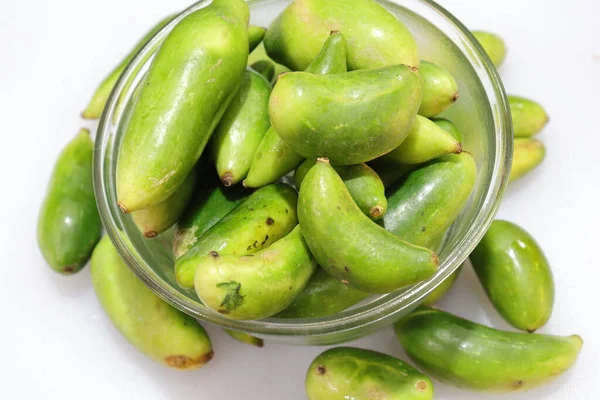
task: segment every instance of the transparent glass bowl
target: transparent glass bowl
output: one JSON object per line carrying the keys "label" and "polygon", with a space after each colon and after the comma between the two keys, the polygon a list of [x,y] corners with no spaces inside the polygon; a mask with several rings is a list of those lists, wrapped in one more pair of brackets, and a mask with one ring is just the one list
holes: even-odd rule
{"label": "transparent glass bowl", "polygon": [[[493,65],[467,28],[436,3],[426,0],[396,0],[379,2],[409,27],[418,42],[422,58],[443,66],[453,74],[459,85],[460,100],[443,114],[456,123],[465,136],[464,148],[474,155],[478,168],[478,179],[469,204],[450,230],[440,253],[440,269],[428,280],[391,294],[376,296],[350,309],[328,317],[309,319],[283,319],[273,318],[257,321],[233,321],[208,309],[199,302],[194,292],[182,290],[175,282],[171,249],[172,231],[150,240],[143,238],[127,215],[123,215],[117,206],[115,184],[115,166],[124,127],[129,116],[131,101],[137,85],[147,70],[156,48],[172,28],[187,14],[207,5],[209,1],[202,0],[193,5],[151,39],[130,64],[114,89],[101,120],[96,141],[94,168],[95,189],[100,213],[108,234],[134,273],[164,300],[201,321],[240,331],[271,340],[294,344],[320,345],[344,342],[367,334],[392,323],[407,315],[439,284],[459,267],[483,236],[494,217],[503,196],[511,166],[513,137],[510,115],[502,83]],[[266,26],[289,4],[290,0],[249,0],[252,24]],[[122,112],[117,112],[119,99],[124,106]]]}

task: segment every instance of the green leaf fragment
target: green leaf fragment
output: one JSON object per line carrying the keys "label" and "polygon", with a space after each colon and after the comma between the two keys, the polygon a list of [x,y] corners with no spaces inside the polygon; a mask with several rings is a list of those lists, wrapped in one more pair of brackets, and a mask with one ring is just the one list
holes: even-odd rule
{"label": "green leaf fragment", "polygon": [[218,311],[224,314],[229,313],[239,307],[243,302],[245,296],[240,295],[239,290],[240,292],[241,284],[234,281],[224,282],[215,285],[219,288],[225,289],[227,292],[224,299],[221,304],[224,309]]}

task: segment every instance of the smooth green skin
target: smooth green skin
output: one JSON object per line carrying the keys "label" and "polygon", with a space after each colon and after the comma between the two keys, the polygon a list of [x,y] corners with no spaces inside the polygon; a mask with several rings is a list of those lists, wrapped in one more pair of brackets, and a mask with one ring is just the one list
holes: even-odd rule
{"label": "smooth green skin", "polygon": [[[305,159],[294,151],[287,143],[282,140],[275,129],[271,127],[264,137],[254,157],[248,176],[244,182],[244,187],[257,188],[276,181],[294,169]],[[325,42],[319,54],[307,68],[305,72],[313,74],[335,74],[347,72],[347,43],[343,35],[333,32]]]}
{"label": "smooth green skin", "polygon": [[549,120],[549,117],[544,108],[538,103],[532,100],[522,97],[512,95],[508,95],[508,100],[512,116],[514,135],[516,138],[521,137],[530,137],[537,134],[542,130]]}
{"label": "smooth green skin", "polygon": [[419,73],[423,80],[423,98],[418,113],[425,117],[431,117],[441,113],[458,100],[459,96],[458,86],[453,76],[447,70],[440,66],[426,61],[421,61],[419,69]]}
{"label": "smooth green skin", "polygon": [[459,142],[464,142],[464,136],[463,134],[454,123],[447,119],[443,118],[431,118],[430,120],[444,130],[449,133]]}
{"label": "smooth green skin", "polygon": [[[121,114],[125,105],[124,99],[126,94],[133,83],[136,75],[138,74],[142,67],[153,54],[156,48],[159,47],[160,43],[154,46],[153,51],[149,51],[147,55],[140,61],[139,65],[125,85],[120,98],[119,98],[113,120],[114,122]],[[254,26],[248,26],[248,33],[250,52],[252,52],[257,46],[262,45],[262,40],[266,32],[266,28]],[[164,22],[164,26],[176,16],[172,16]],[[109,90],[106,97],[110,94]],[[123,70],[118,74],[120,75]],[[135,56],[135,53],[131,54]],[[123,67],[126,67],[126,63]]]}
{"label": "smooth green skin", "polygon": [[88,130],[82,129],[75,138],[64,147],[55,164],[38,217],[37,234],[38,245],[45,260],[54,271],[63,274],[72,274],[78,272],[87,262],[96,244],[100,238],[102,226],[97,209],[93,188],[92,163],[94,145],[92,141]]}
{"label": "smooth green skin", "polygon": [[570,368],[575,362],[583,343],[581,337],[574,335],[566,337],[503,331],[491,328],[466,320],[445,312],[427,308],[420,308],[395,325],[395,331],[402,346],[410,358],[429,375],[456,387],[495,392],[510,392],[529,389],[540,385],[556,377]]}
{"label": "smooth green skin", "polygon": [[272,184],[264,187],[256,191],[205,233],[189,251],[178,259],[175,264],[175,273],[178,284],[183,288],[194,288],[194,274],[201,258],[213,251],[223,254],[241,255],[252,254],[274,243],[289,233],[297,224],[297,193],[291,186],[283,184]]}
{"label": "smooth green skin", "polygon": [[107,236],[105,236],[94,250],[91,262],[91,278],[95,292],[102,307],[115,326],[130,343],[143,353],[158,363],[177,369],[197,369],[209,361],[213,355],[211,341],[202,327],[191,317],[176,309],[161,299],[138,279],[123,260]]}
{"label": "smooth green skin", "polygon": [[263,41],[258,46],[254,51],[250,53],[248,60],[248,66],[260,61],[268,61],[272,62],[275,66],[275,73],[272,79],[270,80],[271,84],[274,84],[277,77],[282,73],[290,71],[289,68],[277,63],[268,57],[265,50]]}
{"label": "smooth green skin", "polygon": [[266,33],[267,29],[263,27],[250,25],[248,29],[249,53],[251,53],[257,48],[259,44],[261,44]]}
{"label": "smooth green skin", "polygon": [[408,135],[401,145],[382,157],[386,162],[404,164],[420,164],[428,161],[443,155],[452,153],[459,154],[462,152],[462,144],[450,134],[433,122],[423,116],[417,115]]}
{"label": "smooth green skin", "polygon": [[143,47],[152,38],[176,16],[170,15],[157,23],[150,31],[137,42],[135,46],[125,57],[109,74],[100,84],[96,89],[86,108],[80,115],[85,119],[96,119],[100,118],[110,95],[117,81],[127,66],[133,58]]}
{"label": "smooth green skin", "polygon": [[173,253],[176,259],[188,252],[204,234],[207,231],[216,224],[250,195],[250,192],[241,187],[237,186],[230,188],[226,188],[219,184],[215,178],[214,182],[205,182],[198,189],[177,225],[173,240]]}
{"label": "smooth green skin", "polygon": [[[385,196],[385,188],[381,180],[375,171],[367,165],[363,163],[349,166],[334,166],[334,168],[343,181],[356,204],[358,205],[362,212],[373,220],[378,220],[382,218],[387,211],[387,200]],[[296,170],[294,177],[297,188],[300,188],[303,180],[310,169],[316,164],[316,160],[305,160]]]}
{"label": "smooth green skin", "polygon": [[249,188],[259,188],[272,183],[284,176],[298,166],[302,162],[303,157],[296,153],[288,144],[281,140],[274,128],[271,126],[264,136],[256,151],[246,178],[243,182],[244,187]]}
{"label": "smooth green skin", "polygon": [[472,31],[472,33],[484,49],[487,54],[495,66],[498,67],[502,64],[506,56],[507,49],[504,42],[502,38],[495,34],[490,32],[480,31]]}
{"label": "smooth green skin", "polygon": [[516,138],[514,141],[514,149],[511,172],[509,178],[510,182],[520,178],[529,173],[543,162],[546,156],[546,149],[544,145],[540,140],[532,138]]}
{"label": "smooth green skin", "polygon": [[433,384],[430,379],[405,362],[389,355],[369,350],[347,347],[338,347],[323,352],[313,361],[308,370],[305,381],[306,392],[309,400],[345,400],[349,399],[362,400],[375,399],[398,400],[433,400]]}
{"label": "smooth green skin", "polygon": [[172,30],[158,50],[146,77],[125,129],[123,141],[119,155],[116,174],[118,204],[124,212],[132,212],[164,201],[180,186],[197,162],[213,131],[239,86],[247,63],[248,49],[247,25],[249,13],[246,3],[242,0],[214,0],[210,5],[187,16]]}
{"label": "smooth green skin", "polygon": [[268,103],[271,91],[271,85],[263,76],[252,70],[246,70],[239,90],[232,100],[215,130],[210,145],[212,156],[215,162],[218,175],[225,186],[231,186],[240,182],[246,177],[255,153],[262,139],[270,126],[268,111]]}
{"label": "smooth green skin", "polygon": [[438,286],[424,299],[423,304],[427,306],[431,306],[440,301],[444,297],[452,287],[456,281],[462,270],[462,265],[452,274]]}
{"label": "smooth green skin", "polygon": [[348,41],[348,69],[353,70],[377,68],[400,64],[418,67],[420,62],[418,49],[415,41],[409,30],[392,14],[373,0],[349,0],[332,2],[327,0],[295,0],[272,23],[264,39],[265,47],[270,57],[294,70],[304,70],[317,55],[331,31],[340,31]]}
{"label": "smooth green skin", "polygon": [[275,76],[276,66],[272,61],[266,60],[260,60],[250,65],[253,70],[262,75],[267,81],[272,82]]}
{"label": "smooth green skin", "polygon": [[372,221],[365,215],[355,203],[341,178],[326,160],[320,159],[317,164],[308,172],[301,185],[298,206],[298,218],[308,245],[318,262],[330,275],[359,290],[370,293],[389,293],[403,287],[426,279],[436,271],[438,264],[438,257],[430,250],[405,242]]}
{"label": "smooth green skin", "polygon": [[522,228],[515,224],[507,221],[496,220],[492,224],[485,235],[470,256],[473,267],[480,281],[490,300],[496,309],[508,323],[518,329],[534,332],[544,326],[551,316],[554,302],[554,282],[549,263],[539,245],[531,235]]}
{"label": "smooth green skin", "polygon": [[304,239],[298,225],[293,231],[270,246],[252,255],[224,255],[214,252],[197,260],[197,269],[195,277],[195,290],[203,304],[228,318],[242,320],[255,320],[270,317],[285,309],[307,284],[316,267],[316,263]]}
{"label": "smooth green skin", "polygon": [[329,316],[342,311],[354,305],[371,296],[371,294],[357,290],[347,285],[332,277],[323,269],[318,267],[308,283],[302,291],[295,297],[290,305],[284,310],[275,316],[279,318],[315,318]]}
{"label": "smooth green skin", "polygon": [[446,155],[432,161],[408,174],[403,181],[388,189],[388,211],[383,220],[383,225],[386,229],[404,240],[414,244],[431,248],[437,244],[459,215],[467,204],[476,181],[477,169],[474,159],[469,153],[464,152],[458,155]]}
{"label": "smooth green skin", "polygon": [[238,341],[244,343],[260,348],[264,346],[264,342],[263,339],[258,338],[242,332],[225,329],[224,330],[229,336]]}
{"label": "smooth green skin", "polygon": [[422,94],[422,84],[417,71],[403,65],[398,65],[379,69],[363,70],[331,75],[315,75],[304,72],[287,73],[280,76],[272,92],[269,103],[269,113],[272,124],[279,136],[299,154],[308,159],[327,156],[335,165],[350,165],[369,161],[389,152],[399,146],[408,136],[419,106]]}
{"label": "smooth green skin", "polygon": [[167,230],[177,222],[185,210],[193,195],[197,180],[196,171],[193,170],[181,186],[168,198],[162,202],[144,209],[135,212],[131,214],[132,219],[139,230],[146,238],[153,238]]}
{"label": "smooth green skin", "polygon": [[[117,119],[121,114],[125,105],[124,99],[126,94],[133,83],[135,77],[141,68],[154,53],[155,49],[161,44],[159,43],[154,46],[154,51],[149,51],[146,57],[145,57],[140,61],[139,66],[134,72],[130,78],[126,83],[117,104],[116,110],[114,114],[113,121],[117,121]],[[253,49],[254,42],[258,40],[255,46],[259,46],[262,48],[262,52],[266,58],[266,53],[262,44],[262,39],[266,30],[266,28],[254,26],[249,26],[248,29],[249,43],[250,49]],[[286,67],[281,66],[282,68],[281,72],[289,71]],[[258,52],[250,50],[252,56]],[[110,89],[106,95],[107,97],[110,93]],[[164,23],[169,23],[170,19]],[[259,40],[257,35],[261,35]],[[174,16],[170,16],[171,20]],[[120,75],[123,70],[118,74]],[[272,76],[270,79],[269,80],[272,80]]]}

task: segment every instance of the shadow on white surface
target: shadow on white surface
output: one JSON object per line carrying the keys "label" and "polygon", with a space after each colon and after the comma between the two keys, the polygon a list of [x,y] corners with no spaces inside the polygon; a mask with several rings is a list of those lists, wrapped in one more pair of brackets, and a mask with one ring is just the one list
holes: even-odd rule
{"label": "shadow on white surface", "polygon": [[84,269],[73,275],[65,276],[52,272],[48,266],[45,275],[48,275],[47,279],[52,282],[58,293],[62,296],[70,298],[71,301],[73,301],[89,292],[93,291],[89,269],[89,264],[82,268]]}

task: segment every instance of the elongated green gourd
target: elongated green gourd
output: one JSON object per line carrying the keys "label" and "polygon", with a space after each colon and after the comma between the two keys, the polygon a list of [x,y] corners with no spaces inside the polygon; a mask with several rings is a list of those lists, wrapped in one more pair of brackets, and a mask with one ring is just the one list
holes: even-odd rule
{"label": "elongated green gourd", "polygon": [[538,103],[532,100],[519,96],[509,95],[508,98],[510,108],[512,116],[514,135],[516,137],[530,137],[539,133],[549,121],[549,116],[543,107]]}
{"label": "elongated green gourd", "polygon": [[[314,318],[328,316],[344,310],[368,298],[370,294],[353,288],[332,277],[323,268],[318,268],[303,291],[297,295],[292,303],[277,316],[283,318]],[[456,271],[424,300],[424,304],[433,304],[443,297],[453,284],[460,272]],[[316,163],[307,160],[296,170],[296,185],[299,187],[307,172]],[[390,167],[385,167],[386,175],[391,177],[394,172]],[[343,180],[356,202],[357,201],[348,182]],[[346,167],[334,167],[338,172]],[[402,167],[395,164],[391,166],[398,168]]]}
{"label": "elongated green gourd", "polygon": [[469,199],[475,184],[477,173],[475,161],[469,153],[464,152],[458,155],[447,155],[434,160],[408,174],[405,178],[387,191],[388,199],[388,211],[382,222],[386,229],[406,241],[427,247],[435,245],[443,236],[465,207]]}
{"label": "elongated green gourd", "polygon": [[263,347],[264,343],[263,339],[258,338],[242,332],[225,329],[224,330],[229,336],[238,341],[244,343],[249,344],[256,347]]}
{"label": "elongated green gourd", "polygon": [[118,79],[136,54],[141,50],[143,46],[174,18],[174,15],[171,15],[158,22],[145,36],[143,36],[140,40],[118,65],[109,73],[96,89],[86,108],[81,114],[84,119],[96,119],[100,118],[110,95]]}
{"label": "elongated green gourd", "polygon": [[338,347],[323,352],[313,361],[307,372],[305,383],[307,395],[310,400],[373,399],[400,400],[433,400],[433,384],[430,379],[408,364],[397,358],[381,353],[369,350],[347,347]]}
{"label": "elongated green gourd", "polygon": [[37,241],[43,257],[53,270],[62,274],[72,274],[78,272],[87,262],[101,234],[102,224],[97,210],[93,187],[92,162],[94,145],[92,141],[88,130],[82,129],[74,139],[64,148],[56,161],[38,217],[37,234]]}
{"label": "elongated green gourd", "polygon": [[267,60],[260,60],[250,65],[250,68],[262,75],[267,81],[272,82],[275,76],[276,68],[275,64],[271,61]]}
{"label": "elongated green gourd", "polygon": [[[113,117],[114,122],[120,116],[125,106],[125,95],[133,83],[135,76],[138,74],[142,67],[153,54],[155,50],[160,46],[157,43],[152,50],[148,52],[146,56],[140,61],[139,65],[126,83],[117,104],[116,110]],[[266,58],[266,53],[262,44],[262,39],[266,30],[264,27],[250,26],[248,28],[248,34],[250,50],[251,54],[254,54],[258,52],[251,50],[258,46]],[[122,69],[119,73],[119,76],[122,72]],[[109,90],[108,94],[110,94]]]}
{"label": "elongated green gourd", "polygon": [[[387,200],[385,196],[385,188],[381,180],[375,171],[365,164],[358,164],[347,166],[333,166],[344,182],[352,197],[363,213],[372,219],[377,220],[383,217],[387,210]],[[301,183],[308,172],[317,162],[314,160],[305,160],[296,170],[294,177],[297,189],[301,187]]]}
{"label": "elongated green gourd", "polygon": [[453,122],[447,119],[443,118],[431,118],[431,122],[432,121],[441,128],[452,135],[456,140],[460,142],[464,142],[464,135]]}
{"label": "elongated green gourd", "polygon": [[219,184],[216,178],[213,183],[207,179],[198,189],[177,225],[173,239],[173,253],[176,259],[188,252],[204,234],[208,230],[222,219],[246,198],[252,193],[241,187],[237,186],[226,188]]}
{"label": "elongated green gourd", "polygon": [[507,49],[505,44],[502,38],[494,33],[482,31],[472,31],[473,34],[484,49],[487,54],[496,67],[499,67],[503,62],[506,56]]}
{"label": "elongated green gourd", "polygon": [[194,287],[201,301],[209,308],[229,318],[246,320],[267,318],[283,310],[304,287],[314,271],[316,264],[298,226],[290,234],[264,249],[252,255],[222,255],[215,251],[197,260],[197,268]]}
{"label": "elongated green gourd", "polygon": [[452,153],[459,154],[462,152],[462,144],[450,134],[431,121],[424,117],[417,115],[408,135],[401,145],[381,158],[387,162],[393,162],[403,164],[419,164],[433,159],[443,155]]}
{"label": "elongated green gourd", "polygon": [[297,224],[296,208],[297,204],[297,192],[291,187],[284,184],[272,184],[259,189],[216,224],[209,229],[186,254],[177,259],[175,266],[175,273],[178,284],[184,288],[192,288],[194,284],[194,276],[200,258],[214,251],[224,255],[228,254],[239,255],[252,254],[270,245],[288,234]]}
{"label": "elongated green gourd", "polygon": [[304,70],[318,54],[330,31],[338,30],[348,39],[348,70],[379,68],[391,65],[403,64],[419,67],[419,57],[417,45],[409,30],[392,14],[373,0],[347,0],[334,2],[326,0],[294,0],[272,23],[264,39],[265,47],[270,57],[294,70]]}
{"label": "elongated green gourd", "polygon": [[195,170],[193,170],[181,186],[168,198],[162,202],[144,209],[135,212],[131,214],[133,221],[144,236],[148,238],[152,238],[162,233],[174,225],[183,213],[191,198],[196,184],[197,178]]}
{"label": "elongated green gourd", "polygon": [[207,363],[213,356],[211,341],[202,327],[191,317],[171,306],[160,298],[135,276],[122,259],[108,237],[104,237],[94,251],[91,263],[91,277],[95,292],[104,310],[115,326],[132,345],[156,362],[177,369],[196,369]]}
{"label": "elongated green gourd", "polygon": [[249,53],[253,52],[258,46],[262,42],[267,30],[263,27],[251,25],[248,28]]}
{"label": "elongated green gourd", "polygon": [[268,111],[268,104],[271,88],[269,83],[261,74],[248,69],[244,74],[240,88],[225,112],[212,137],[210,147],[219,177],[225,186],[231,186],[240,182],[246,177],[255,153],[262,139],[270,126]]}
{"label": "elongated green gourd", "polygon": [[[282,318],[313,318],[331,315],[346,309],[369,297],[370,294],[353,288],[332,277],[323,268],[318,268],[305,288],[295,297],[293,302],[283,311],[277,315]],[[376,215],[380,215],[379,206],[383,211],[383,215],[387,210],[387,202],[384,191],[383,183],[376,173],[364,163],[351,166],[333,166],[343,180],[352,197],[363,213],[373,219],[379,219]],[[301,188],[301,184],[309,170],[315,165],[316,161],[307,160],[298,167],[295,174],[296,186]]]}
{"label": "elongated green gourd", "polygon": [[335,165],[349,165],[370,161],[398,147],[408,135],[416,115],[422,95],[422,84],[417,71],[404,65],[398,65],[379,69],[363,70],[331,75],[315,75],[304,72],[286,73],[279,77],[269,101],[269,113],[271,122],[277,133],[294,151],[308,159],[327,157]]}
{"label": "elongated green gourd", "polygon": [[510,176],[509,178],[511,182],[524,176],[533,170],[542,163],[546,156],[546,149],[544,145],[540,140],[532,138],[516,138],[514,141],[514,149],[512,165]]}
{"label": "elongated green gourd", "polygon": [[409,357],[426,373],[442,381],[457,387],[494,392],[509,392],[529,389],[540,385],[555,378],[570,368],[575,362],[583,343],[581,337],[574,335],[566,337],[547,335],[501,331],[472,322],[442,311],[422,307],[394,326],[399,340]]}
{"label": "elongated green gourd", "polygon": [[[389,201],[391,205],[390,212],[384,219],[384,226],[403,237],[410,238],[413,244],[427,246],[435,250],[437,245],[463,208],[467,202],[474,185],[476,176],[476,169],[474,161],[470,155],[464,153],[458,156],[445,156],[446,160],[437,160],[417,170],[405,172],[409,177],[388,191]],[[335,314],[367,298],[369,294],[344,285],[328,274],[317,270],[306,288],[280,316],[289,318],[296,317],[319,317]],[[451,286],[458,275],[458,270],[425,299],[425,304],[432,304],[440,299]],[[385,171],[392,171],[386,167]]]}
{"label": "elongated green gourd", "polygon": [[[249,49],[250,53],[258,46],[262,44],[262,40],[266,32],[266,28],[250,25],[248,29]],[[102,87],[106,97],[104,100],[105,103],[117,79],[131,59],[127,59],[119,66],[120,68],[114,71],[109,78],[112,78],[110,90],[103,86]],[[150,39],[151,35],[153,35],[161,28],[173,19],[173,15],[163,21],[162,20],[161,25],[157,26],[155,31],[150,32],[148,36],[143,39],[140,43],[140,45]],[[115,113],[115,118],[121,113],[124,106],[123,101],[123,96],[122,96],[117,106],[117,110]],[[131,78],[127,83],[123,92],[127,92],[132,83]],[[134,56],[141,47],[135,49],[130,56]],[[149,56],[144,59],[145,61],[139,64],[142,66],[152,53],[150,52]],[[138,68],[135,73],[137,73],[142,68]],[[99,118],[99,114],[94,118]],[[112,77],[116,74],[116,77]]]}
{"label": "elongated green gourd", "polygon": [[319,159],[317,163],[308,173],[303,181],[300,191],[298,209],[298,216],[303,233],[310,248],[317,261],[330,275],[360,290],[371,293],[388,293],[403,287],[426,279],[434,273],[438,265],[437,256],[429,250],[403,241],[365,216],[354,202],[342,180],[326,159]]}
{"label": "elongated green gourd", "polygon": [[[276,181],[294,169],[302,162],[303,158],[281,139],[275,129],[271,127],[266,133],[255,154],[248,176],[244,182],[244,187],[257,188]],[[338,32],[332,32],[324,44],[319,54],[307,68],[305,72],[313,74],[335,74],[347,71],[347,43],[343,35]]]}
{"label": "elongated green gourd", "polygon": [[552,313],[554,298],[554,282],[549,263],[539,245],[529,233],[517,225],[507,221],[496,220],[492,224],[485,235],[470,256],[473,267],[482,285],[495,308],[507,322],[516,328],[533,332],[546,324]]}
{"label": "elongated green gourd", "polygon": [[419,73],[423,81],[423,98],[419,110],[419,115],[430,117],[439,114],[445,110],[458,100],[459,96],[458,86],[453,76],[447,70],[440,66],[430,62],[422,61],[419,68]]}
{"label": "elongated green gourd", "polygon": [[247,25],[249,13],[246,3],[242,0],[214,0],[211,4],[185,17],[170,33],[160,47],[145,78],[125,129],[116,169],[117,196],[119,205],[124,212],[132,212],[164,201],[180,186],[197,162],[215,127],[239,86],[247,63],[248,51]]}

